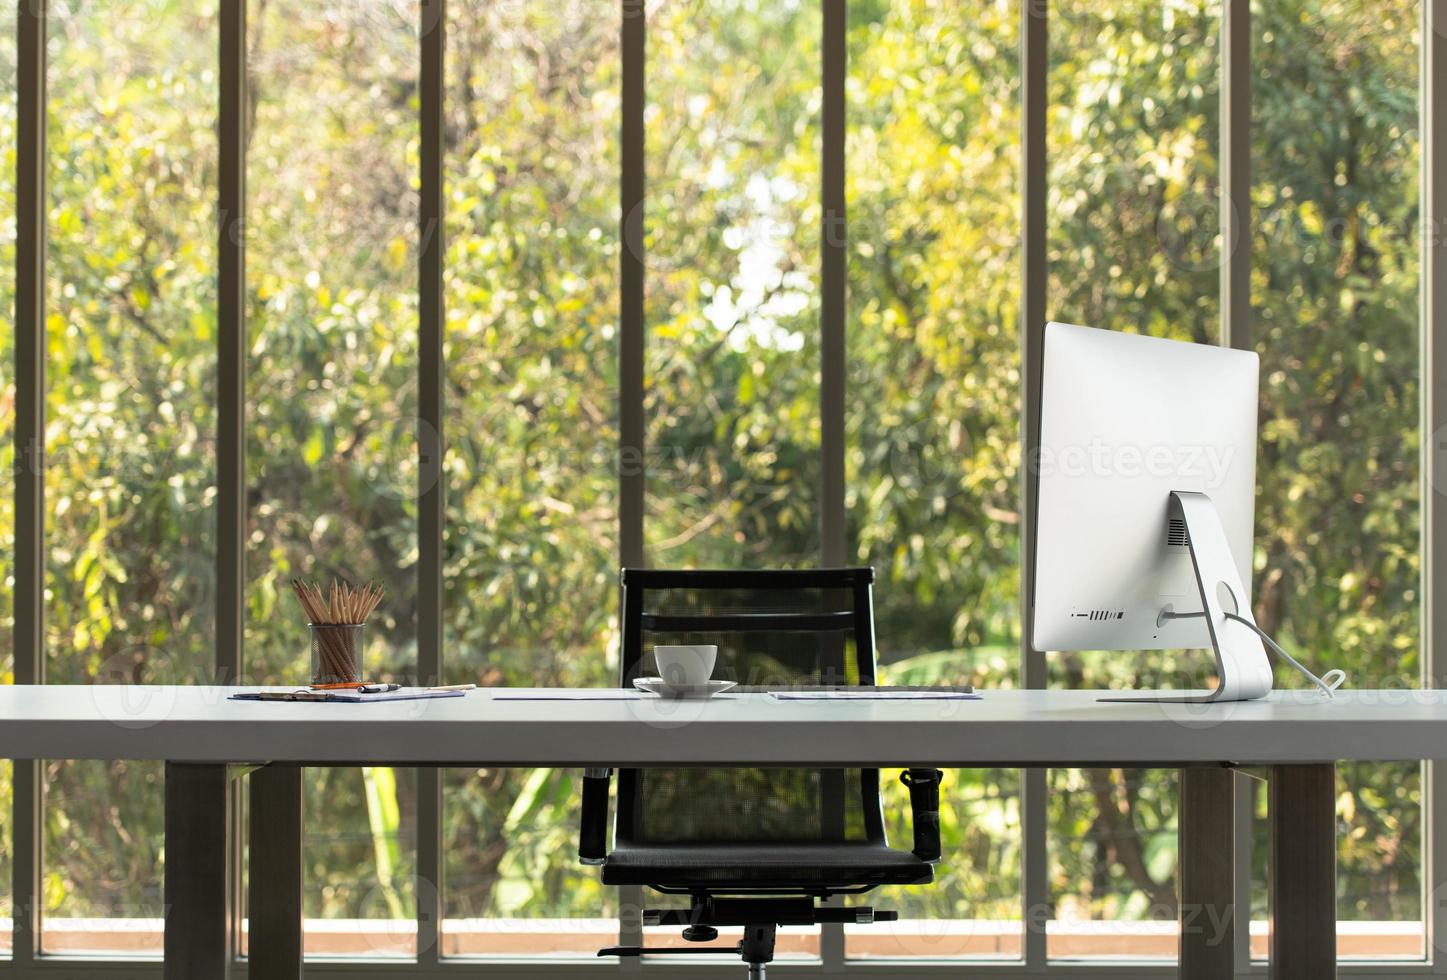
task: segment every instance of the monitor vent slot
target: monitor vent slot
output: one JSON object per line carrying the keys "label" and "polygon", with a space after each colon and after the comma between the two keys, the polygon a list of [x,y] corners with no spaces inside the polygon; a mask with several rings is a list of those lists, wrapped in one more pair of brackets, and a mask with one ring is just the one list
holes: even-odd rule
{"label": "monitor vent slot", "polygon": [[1167,543],[1168,547],[1184,548],[1189,546],[1189,538],[1184,520],[1180,518],[1170,518],[1168,522]]}

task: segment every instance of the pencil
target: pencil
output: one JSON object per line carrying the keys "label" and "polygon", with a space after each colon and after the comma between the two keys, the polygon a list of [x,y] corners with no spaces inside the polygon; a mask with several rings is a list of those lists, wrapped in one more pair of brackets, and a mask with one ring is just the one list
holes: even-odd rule
{"label": "pencil", "polygon": [[[318,583],[292,579],[290,585],[313,630],[317,659],[313,681],[314,686],[331,683],[360,683],[358,639],[360,628],[386,595],[381,587],[371,582],[356,588],[349,583],[332,579],[325,592]],[[326,627],[350,627],[346,629],[330,629]]]}

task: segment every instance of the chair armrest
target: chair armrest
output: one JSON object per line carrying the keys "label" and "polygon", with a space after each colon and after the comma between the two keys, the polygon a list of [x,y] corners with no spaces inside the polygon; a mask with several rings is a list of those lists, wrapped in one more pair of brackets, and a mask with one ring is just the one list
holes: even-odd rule
{"label": "chair armrest", "polygon": [[937,769],[925,768],[911,768],[900,774],[900,780],[909,788],[910,794],[914,840],[913,852],[916,857],[932,864],[937,863],[941,857],[940,787],[944,773]]}
{"label": "chair armrest", "polygon": [[581,821],[578,852],[580,862],[586,865],[600,865],[604,863],[607,850],[608,824],[608,801],[612,770],[607,768],[589,768],[585,770],[582,791]]}

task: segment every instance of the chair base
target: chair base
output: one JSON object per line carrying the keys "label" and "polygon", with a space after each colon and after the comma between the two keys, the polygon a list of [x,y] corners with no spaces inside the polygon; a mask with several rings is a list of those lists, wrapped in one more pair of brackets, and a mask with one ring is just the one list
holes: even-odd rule
{"label": "chair base", "polygon": [[[744,936],[733,948],[748,967],[750,980],[764,980],[767,966],[774,958],[778,927],[782,925],[805,926],[827,922],[862,923],[897,920],[897,913],[864,907],[820,908],[812,897],[766,898],[719,898],[706,894],[694,894],[689,909],[645,909],[642,914],[643,924],[653,926],[684,925],[683,938],[691,942],[702,942],[717,939],[717,926],[743,926]],[[725,952],[728,947],[680,948],[658,948],[613,946],[598,951],[599,956],[687,955]]]}
{"label": "chair base", "polygon": [[[777,923],[753,923],[745,926],[743,938],[733,948],[748,967],[749,980],[765,980],[767,964],[774,958],[777,934]],[[604,948],[598,952],[599,957],[610,956],[675,955],[706,954],[726,951],[727,947],[693,948],[670,948],[622,947]],[[684,938],[696,942],[705,940],[693,939],[689,934],[701,935],[700,926],[691,926],[684,931]],[[717,930],[705,925],[702,929],[713,932],[713,938],[717,938]]]}

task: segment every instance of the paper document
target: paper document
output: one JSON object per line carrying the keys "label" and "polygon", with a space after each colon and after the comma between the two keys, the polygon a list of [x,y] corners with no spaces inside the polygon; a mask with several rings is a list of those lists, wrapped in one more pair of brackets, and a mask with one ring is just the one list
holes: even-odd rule
{"label": "paper document", "polygon": [[619,689],[585,690],[563,691],[557,693],[519,694],[500,694],[492,696],[492,700],[533,701],[630,701],[643,700],[641,695]]}
{"label": "paper document", "polygon": [[362,693],[351,690],[312,690],[308,689],[244,692],[231,695],[230,699],[236,700],[288,702],[363,703],[462,697],[467,693],[463,691],[436,691],[419,688],[402,688],[395,691],[372,693]]}
{"label": "paper document", "polygon": [[771,697],[785,701],[875,700],[905,701],[926,700],[982,700],[980,693],[958,691],[923,691],[919,690],[899,691],[877,690],[846,691],[842,690],[821,691],[771,692]]}

